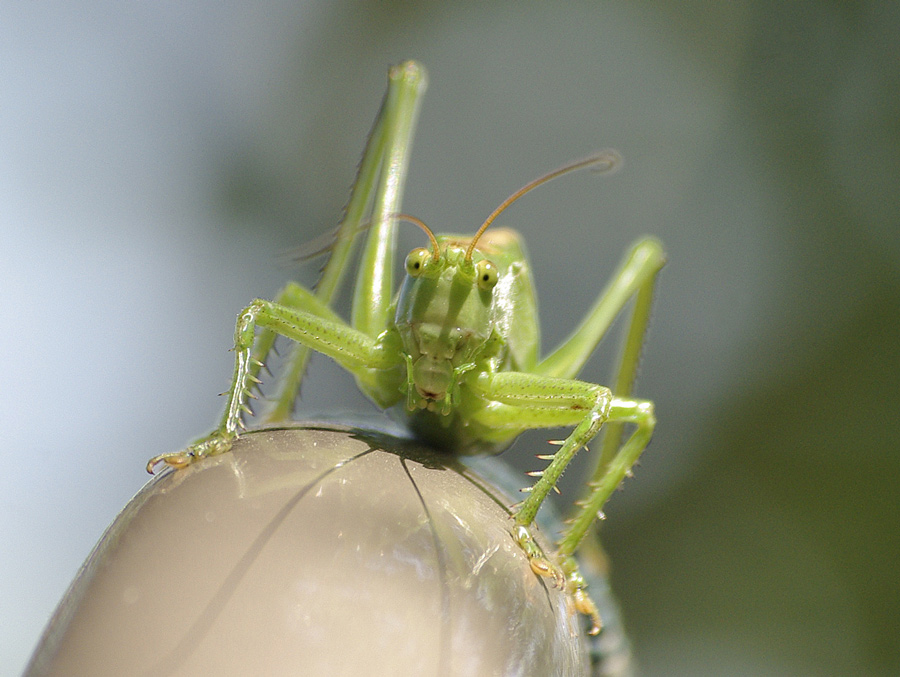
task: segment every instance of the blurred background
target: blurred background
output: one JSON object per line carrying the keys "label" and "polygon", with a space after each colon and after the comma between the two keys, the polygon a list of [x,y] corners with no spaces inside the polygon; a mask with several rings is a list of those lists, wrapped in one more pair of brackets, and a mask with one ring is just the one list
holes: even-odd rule
{"label": "blurred background", "polygon": [[[471,232],[506,195],[544,171],[605,146],[625,155],[625,170],[611,177],[573,176],[542,189],[511,208],[501,220],[524,233],[537,279],[545,349],[562,339],[589,306],[631,241],[647,232],[661,237],[671,257],[662,277],[637,393],[656,401],[660,426],[633,479],[611,500],[603,529],[616,588],[644,675],[900,675],[900,433],[900,320],[900,60],[900,4],[875,2],[456,2],[116,2],[6,4],[0,22],[0,354],[4,358],[0,409],[0,674],[19,675],[60,597],[108,523],[144,483],[146,458],[179,448],[214,425],[230,375],[234,316],[252,297],[271,297],[289,277],[312,285],[317,267],[287,268],[279,255],[336,225],[384,88],[387,65],[412,57],[424,62],[430,75],[403,206],[439,231]],[[324,360],[313,362],[300,413],[372,410],[347,376]],[[525,437],[506,456],[531,469],[549,434]],[[607,381],[610,351],[602,349],[583,377]],[[400,250],[421,244],[422,235],[407,227]]]}

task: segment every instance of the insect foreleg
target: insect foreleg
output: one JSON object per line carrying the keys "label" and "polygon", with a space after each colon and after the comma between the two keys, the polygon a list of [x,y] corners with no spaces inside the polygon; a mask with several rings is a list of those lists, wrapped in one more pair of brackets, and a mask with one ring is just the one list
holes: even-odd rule
{"label": "insect foreleg", "polygon": [[[278,376],[279,390],[272,407],[266,414],[265,422],[279,422],[290,418],[308,358],[310,348],[302,344],[297,344],[293,346],[287,367]],[[317,294],[294,282],[289,282],[273,300],[276,305],[305,311],[338,323],[343,321]],[[259,332],[254,345],[250,365],[251,375],[256,377],[260,368],[266,361],[272,349],[277,335],[274,330],[266,328]]]}
{"label": "insect foreleg", "polygon": [[[515,372],[502,372],[478,378],[477,384],[483,396],[494,403],[475,414],[480,422],[499,430],[507,430],[575,425],[574,429],[557,450],[547,468],[533,475],[539,477],[514,515],[516,526],[514,536],[528,556],[535,572],[565,584],[578,610],[593,617],[592,633],[599,632],[599,615],[584,589],[585,585],[572,555],[612,492],[621,482],[649,441],[655,423],[652,402],[614,397],[606,387],[581,381]],[[636,424],[636,430],[611,461],[602,480],[591,487],[591,495],[580,506],[575,522],[565,531],[555,563],[544,556],[534,542],[529,529],[541,505],[577,452],[596,436],[603,424],[608,422]]]}
{"label": "insect foreleg", "polygon": [[[175,467],[183,467],[203,457],[223,453],[229,450],[232,442],[244,425],[242,419],[243,413],[251,413],[246,401],[258,379],[256,375],[262,364],[253,357],[257,327],[267,330],[266,343],[277,334],[294,340],[309,348],[325,354],[363,381],[373,373],[383,372],[399,365],[401,360],[398,349],[389,342],[372,338],[354,329],[339,319],[325,306],[313,299],[313,311],[285,306],[268,301],[256,299],[239,314],[235,332],[235,363],[231,389],[228,391],[225,412],[219,426],[208,436],[197,441],[184,451],[160,456],[150,460],[147,467],[150,473],[160,461]],[[399,389],[388,386],[370,392],[382,407],[391,404],[399,397]],[[298,286],[289,290],[299,298],[312,295]],[[379,393],[391,393],[379,399]]]}
{"label": "insect foreleg", "polygon": [[318,307],[314,313],[306,309],[286,307],[267,300],[256,299],[239,316],[235,337],[236,351],[248,354],[254,343],[254,330],[258,327],[268,329],[332,358],[350,372],[355,373],[362,369],[387,369],[399,364],[400,358],[396,351],[389,349],[381,342],[351,327],[338,318],[325,306]]}
{"label": "insect foreleg", "polygon": [[530,490],[529,495],[519,508],[515,516],[516,525],[528,526],[533,522],[539,507],[548,494],[556,485],[563,472],[576,453],[590,441],[609,417],[612,395],[607,387],[576,380],[543,376],[520,372],[501,372],[484,376],[478,379],[478,387],[485,399],[508,406],[489,406],[474,414],[478,421],[494,429],[522,431],[529,429],[559,427],[574,425],[574,429],[554,455],[553,459]]}
{"label": "insect foreleg", "polygon": [[[624,337],[612,388],[615,399],[608,423],[604,428],[602,443],[596,452],[597,460],[586,494],[577,504],[582,507],[575,515],[574,522],[564,537],[560,552],[564,556],[571,555],[588,530],[596,514],[624,474],[612,466],[628,460],[628,468],[647,445],[655,423],[650,403],[629,400],[640,359],[644,335],[648,326],[656,277],[666,260],[660,241],[653,238],[645,238],[634,245],[607,287],[599,297],[583,322],[561,346],[537,365],[537,372],[543,374],[574,377],[580,370],[613,321],[633,297],[634,301],[629,320],[625,325]],[[621,443],[624,425],[629,422],[637,424],[637,429],[624,447]],[[598,494],[597,486],[607,487]]]}
{"label": "insect foreleg", "polygon": [[[574,374],[579,370],[611,323],[630,300],[634,299],[629,321],[625,324],[622,346],[611,390],[621,405],[612,407],[609,421],[603,431],[602,442],[595,452],[596,464],[585,494],[577,503],[580,507],[561,543],[560,554],[564,557],[572,554],[580,541],[584,538],[605,501],[625,475],[624,470],[612,466],[626,462],[629,469],[649,442],[655,421],[650,403],[629,400],[640,360],[643,339],[649,322],[656,276],[666,260],[661,244],[653,238],[646,238],[636,243],[582,324],[563,345],[538,365],[539,373]],[[634,423],[638,427],[630,439],[622,446],[623,429],[627,423]]]}
{"label": "insect foreleg", "polygon": [[650,401],[619,398],[613,398],[609,412],[610,425],[634,424],[635,430],[606,466],[602,476],[589,482],[589,494],[578,503],[580,510],[570,522],[569,526],[559,544],[559,556],[564,557],[572,555],[598,516],[604,505],[613,492],[623,481],[649,442],[656,423],[653,405]]}

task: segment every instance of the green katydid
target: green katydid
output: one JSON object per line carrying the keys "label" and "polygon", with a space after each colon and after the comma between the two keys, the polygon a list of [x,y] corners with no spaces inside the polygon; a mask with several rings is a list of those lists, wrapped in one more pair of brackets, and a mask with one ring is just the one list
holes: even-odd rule
{"label": "green katydid", "polygon": [[[289,418],[311,349],[327,355],[354,375],[361,390],[380,407],[402,409],[417,437],[457,454],[499,453],[526,429],[575,426],[554,454],[539,457],[550,461],[515,512],[513,536],[526,553],[535,572],[567,587],[578,610],[594,617],[594,633],[600,623],[573,556],[613,490],[620,484],[650,440],[655,422],[652,402],[632,398],[630,394],[648,321],[655,278],[665,259],[660,243],[651,237],[638,241],[578,328],[548,356],[539,358],[539,330],[530,271],[518,234],[506,228],[489,228],[500,213],[528,191],[559,176],[579,169],[614,170],[622,161],[616,151],[603,151],[544,175],[509,196],[471,236],[436,236],[421,220],[399,213],[417,111],[426,86],[426,71],[414,61],[390,69],[388,91],[369,139],[346,211],[315,292],[290,282],[273,301],[255,300],[239,314],[235,335],[235,369],[224,415],[216,430],[180,452],[159,456],[147,463],[150,473],[160,462],[179,469],[203,457],[226,452],[243,427],[242,415],[277,334],[297,342],[269,417],[270,421]],[[576,453],[606,426],[594,475],[552,559],[540,552],[529,531],[538,509]],[[575,379],[610,325],[633,297],[634,301],[613,388]],[[413,250],[406,259],[406,276],[396,297],[392,280],[394,231],[399,220],[412,221],[426,232],[431,246]],[[369,227],[355,288],[350,325],[328,307],[344,275],[356,234]],[[633,433],[622,443],[624,424],[633,424]]]}

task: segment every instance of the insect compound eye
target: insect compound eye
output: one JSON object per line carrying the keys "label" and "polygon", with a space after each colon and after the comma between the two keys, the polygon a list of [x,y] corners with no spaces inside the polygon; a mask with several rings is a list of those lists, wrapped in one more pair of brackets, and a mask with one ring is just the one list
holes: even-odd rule
{"label": "insect compound eye", "polygon": [[406,260],[406,270],[409,275],[413,277],[417,277],[421,274],[425,267],[427,260],[433,256],[426,248],[416,248],[409,253]]}
{"label": "insect compound eye", "polygon": [[499,272],[495,264],[487,260],[482,260],[476,263],[476,278],[479,288],[483,290],[490,290],[496,285],[499,276]]}

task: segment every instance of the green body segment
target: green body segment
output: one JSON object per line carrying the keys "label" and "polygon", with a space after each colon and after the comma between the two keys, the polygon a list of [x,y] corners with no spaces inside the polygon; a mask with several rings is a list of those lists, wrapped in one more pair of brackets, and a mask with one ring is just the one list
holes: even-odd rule
{"label": "green body segment", "polygon": [[[426,258],[421,275],[406,277],[398,295],[393,327],[400,337],[407,366],[406,398],[402,410],[415,434],[432,444],[459,454],[497,453],[510,444],[519,433],[504,431],[498,434],[478,420],[485,408],[493,405],[481,395],[476,383],[480,375],[527,368],[534,363],[537,354],[538,330],[532,282],[519,236],[509,228],[487,232],[470,262],[464,256],[471,237],[441,236],[437,238],[441,253],[437,261]],[[479,285],[475,268],[480,261],[491,261],[497,272],[496,282],[490,289]]]}
{"label": "green body segment", "polygon": [[[291,414],[310,349],[327,355],[353,374],[361,390],[380,406],[403,414],[418,437],[455,454],[497,453],[525,430],[539,428],[573,427],[544,470],[532,474],[538,478],[515,513],[515,538],[530,556],[535,571],[566,583],[579,610],[594,615],[572,555],[614,489],[619,485],[649,441],[655,422],[652,403],[630,397],[657,275],[665,260],[661,244],[653,238],[638,240],[582,322],[563,343],[541,360],[536,297],[525,249],[518,234],[507,228],[487,228],[504,208],[531,189],[567,172],[590,167],[604,172],[617,168],[620,158],[614,151],[603,151],[541,177],[509,196],[473,236],[434,236],[420,221],[398,214],[417,113],[426,82],[425,70],[412,61],[390,69],[388,92],[368,143],[346,213],[315,293],[291,282],[274,301],[255,300],[239,316],[235,334],[235,371],[225,413],[219,427],[184,451],[152,459],[149,468],[162,461],[178,468],[206,455],[225,452],[243,427],[242,414],[250,411],[246,404],[277,334],[298,343],[269,419],[276,422]],[[608,427],[593,475],[561,541],[556,565],[537,549],[528,531],[539,507],[575,454],[595,437],[604,425]],[[630,302],[632,308],[612,389],[576,378],[598,343]],[[392,273],[396,222],[401,218],[419,223],[431,238],[431,249],[415,249],[407,258],[405,279],[394,297]],[[349,325],[329,306],[346,270],[354,242],[366,224],[368,228]],[[633,430],[622,443],[625,426]]]}

